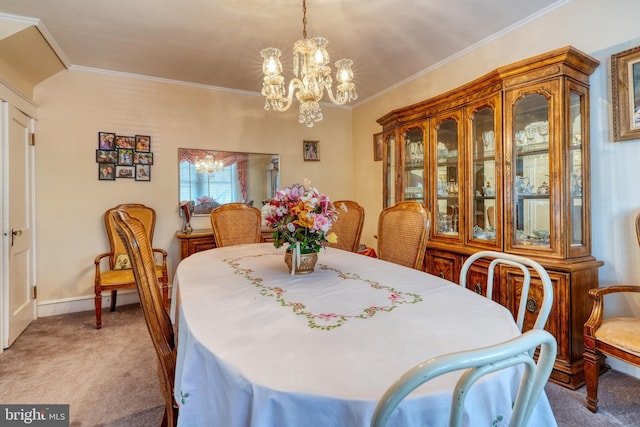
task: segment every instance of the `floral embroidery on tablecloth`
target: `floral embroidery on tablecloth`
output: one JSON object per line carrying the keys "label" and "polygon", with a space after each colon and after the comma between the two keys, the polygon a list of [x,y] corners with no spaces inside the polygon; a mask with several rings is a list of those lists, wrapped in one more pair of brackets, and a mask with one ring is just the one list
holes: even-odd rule
{"label": "floral embroidery on tablecloth", "polygon": [[190,395],[189,393],[186,393],[181,390],[180,391],[180,404],[184,405],[185,404],[187,399]]}
{"label": "floral embroidery on tablecloth", "polygon": [[364,306],[358,314],[330,313],[315,313],[308,310],[304,303],[288,300],[286,290],[276,286],[268,286],[261,277],[257,277],[252,269],[241,268],[240,261],[246,258],[273,255],[281,256],[280,252],[273,254],[262,254],[233,258],[229,258],[222,260],[233,269],[234,273],[243,277],[259,289],[259,293],[264,296],[274,298],[281,306],[290,308],[296,314],[306,318],[308,326],[313,329],[330,330],[341,326],[350,319],[368,319],[380,312],[389,312],[403,304],[414,304],[422,301],[422,297],[418,294],[403,292],[374,280],[364,278],[357,274],[344,272],[320,263],[316,264],[316,269],[335,272],[340,279],[359,281],[374,289],[388,293],[388,304],[379,306]]}

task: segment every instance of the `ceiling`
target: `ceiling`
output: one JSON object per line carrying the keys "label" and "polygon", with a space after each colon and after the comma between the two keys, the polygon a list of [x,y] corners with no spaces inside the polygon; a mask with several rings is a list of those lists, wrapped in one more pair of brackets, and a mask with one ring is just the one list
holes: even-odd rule
{"label": "ceiling", "polygon": [[[106,1],[72,0],[0,0],[0,13],[35,19],[48,33],[62,58],[71,68],[81,67],[141,75],[249,92],[260,92],[262,83],[260,50],[266,47],[281,48],[284,75],[287,80],[292,76],[292,45],[302,37],[302,0],[114,0]],[[307,33],[309,37],[322,36],[327,39],[332,68],[335,61],[342,58],[352,58],[359,103],[413,76],[494,36],[544,13],[568,0],[307,0]]]}

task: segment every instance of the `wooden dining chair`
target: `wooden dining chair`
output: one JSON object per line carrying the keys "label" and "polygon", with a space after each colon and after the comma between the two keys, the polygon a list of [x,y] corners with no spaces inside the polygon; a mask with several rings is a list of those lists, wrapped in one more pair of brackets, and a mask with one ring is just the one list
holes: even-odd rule
{"label": "wooden dining chair", "polygon": [[[155,210],[142,204],[121,204],[106,211],[104,215],[104,222],[111,251],[99,255],[94,259],[95,269],[94,282],[95,300],[96,328],[101,329],[102,297],[102,292],[111,290],[110,312],[115,310],[118,290],[136,288],[136,285],[130,262],[126,249],[118,235],[110,212],[118,210],[125,210],[132,216],[140,220],[145,229],[148,240],[152,243],[156,219]],[[152,249],[155,256],[156,274],[159,280],[162,292],[163,303],[168,307],[168,286],[167,253],[164,249]]]}
{"label": "wooden dining chair", "polygon": [[[610,317],[605,319],[604,296],[613,294],[620,296],[624,295],[630,298],[636,294],[640,294],[640,285],[615,285],[589,290],[589,296],[594,300],[591,313],[584,326],[583,342],[584,346],[584,366],[587,396],[587,408],[595,413],[598,409],[598,400],[597,396],[600,371],[600,367],[604,365],[605,354],[636,366],[640,368],[640,317]],[[635,219],[636,238],[640,246],[640,212]]]}
{"label": "wooden dining chair", "polygon": [[584,344],[584,367],[588,409],[595,413],[598,409],[598,387],[600,371],[600,367],[604,365],[604,354],[608,355],[633,365],[640,367],[640,317],[611,317],[604,319],[605,310],[604,305],[604,295],[618,294],[640,294],[640,286],[626,285],[614,285],[590,290],[588,295],[594,300],[591,314],[584,326],[583,340]]}
{"label": "wooden dining chair", "polygon": [[380,213],[378,221],[378,257],[383,260],[416,269],[422,270],[431,222],[431,214],[421,203],[413,201],[403,201],[385,209]]}
{"label": "wooden dining chair", "polygon": [[[442,375],[454,371],[465,370],[458,381],[452,393],[449,427],[458,427],[463,425],[465,399],[474,383],[483,376],[503,369],[522,364],[524,368],[515,399],[512,412],[509,422],[510,427],[526,426],[552,371],[557,351],[557,344],[554,337],[545,330],[534,329],[503,343],[478,349],[448,354],[436,357],[422,363],[409,370],[390,386],[378,402],[371,421],[371,427],[384,427],[395,409],[405,397],[424,383]],[[532,356],[539,346],[540,350],[536,361]]]}
{"label": "wooden dining chair", "polygon": [[177,423],[178,406],[174,398],[174,382],[176,363],[176,350],[173,326],[158,286],[158,282],[153,259],[153,251],[142,221],[129,214],[126,210],[111,210],[110,216],[129,256],[146,324],[159,360],[158,371],[162,394],[165,400],[165,411],[162,426],[174,427]]}
{"label": "wooden dining chair", "polygon": [[[521,256],[494,251],[479,251],[467,258],[463,264],[460,273],[460,285],[481,294],[485,292],[487,298],[492,299],[495,271],[502,265],[519,269],[523,276],[516,320],[518,327],[522,332],[526,312],[533,313],[537,316],[532,328],[537,329],[544,329],[553,305],[553,287],[549,276],[544,267],[534,260]],[[531,289],[531,269],[535,272],[542,286],[542,301],[538,301],[539,297],[530,295]],[[488,263],[488,267],[479,266],[480,274],[468,273],[479,260]],[[466,283],[471,276],[473,283]]]}
{"label": "wooden dining chair", "polygon": [[338,212],[338,219],[333,225],[330,231],[334,232],[338,238],[337,243],[327,243],[327,246],[353,252],[357,252],[358,247],[362,231],[365,213],[364,208],[355,201],[347,200],[340,200],[333,203]]}
{"label": "wooden dining chair", "polygon": [[217,248],[218,247],[261,242],[261,229],[262,219],[260,210],[257,208],[244,203],[236,202],[224,204],[212,210],[210,214],[210,219]]}

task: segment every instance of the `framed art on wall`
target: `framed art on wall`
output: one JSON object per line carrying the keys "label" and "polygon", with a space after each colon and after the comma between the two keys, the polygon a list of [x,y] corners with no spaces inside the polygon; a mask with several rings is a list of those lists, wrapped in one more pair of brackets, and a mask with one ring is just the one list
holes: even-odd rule
{"label": "framed art on wall", "polygon": [[374,161],[381,161],[383,158],[383,134],[381,133],[377,133],[373,135],[373,138]]}
{"label": "framed art on wall", "polygon": [[100,163],[98,166],[98,176],[99,180],[115,180],[115,173],[116,165],[113,163]]}
{"label": "framed art on wall", "polygon": [[138,181],[150,181],[150,165],[141,164],[137,164],[135,167],[135,180]]}
{"label": "framed art on wall", "polygon": [[612,114],[613,136],[613,141],[619,141],[635,139],[640,139],[640,46],[626,50],[611,56],[612,100]]}
{"label": "framed art on wall", "polygon": [[320,161],[319,154],[319,141],[309,141],[305,140],[303,143],[303,157],[304,161]]}

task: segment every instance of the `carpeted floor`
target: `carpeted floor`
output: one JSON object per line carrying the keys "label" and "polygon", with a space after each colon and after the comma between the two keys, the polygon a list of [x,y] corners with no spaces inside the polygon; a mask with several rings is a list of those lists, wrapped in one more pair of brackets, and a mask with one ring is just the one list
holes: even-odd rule
{"label": "carpeted floor", "polygon": [[[41,318],[31,324],[10,349],[0,355],[0,404],[70,404],[70,426],[140,427],[160,425],[164,409],[156,372],[156,357],[139,305],[120,306],[116,312],[103,311],[103,328],[96,331],[94,312],[86,312]],[[552,384],[547,384],[546,391],[560,427],[590,427],[611,426],[640,427],[640,379],[610,370],[600,378],[600,410],[596,415],[586,409],[584,387],[574,391]]]}
{"label": "carpeted floor", "polygon": [[47,317],[34,321],[9,349],[0,354],[0,402],[7,404],[70,404],[70,426],[159,426],[162,419],[164,401],[160,393],[157,374],[157,358],[139,305],[119,306],[116,312],[103,311],[103,329],[96,330],[94,312],[86,312]]}

